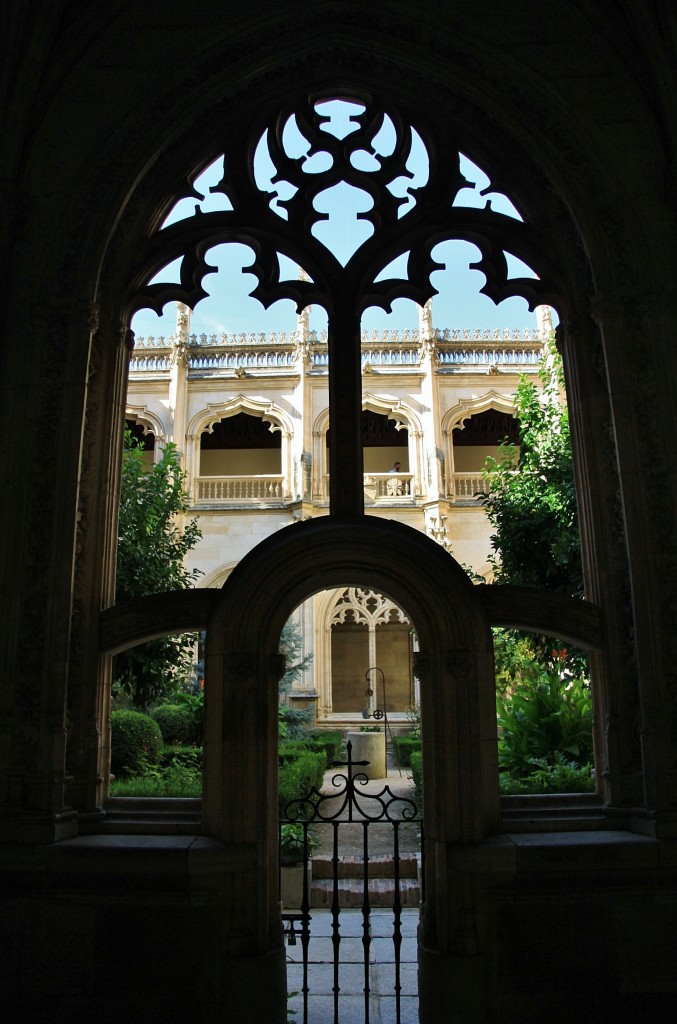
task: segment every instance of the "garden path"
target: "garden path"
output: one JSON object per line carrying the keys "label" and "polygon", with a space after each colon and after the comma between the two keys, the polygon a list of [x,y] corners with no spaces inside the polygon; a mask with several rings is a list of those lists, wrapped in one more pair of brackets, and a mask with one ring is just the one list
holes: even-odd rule
{"label": "garden path", "polygon": [[[414,800],[414,786],[410,769],[404,768],[400,771],[389,766],[387,778],[368,780],[364,785],[359,784],[358,794],[366,798],[371,795],[380,794],[387,784],[393,796]],[[342,825],[340,832],[340,857],[362,856],[363,830],[358,818],[354,823]],[[393,828],[384,823],[370,827],[369,844],[370,856],[384,857],[392,854]],[[404,823],[399,830],[400,855],[418,853],[420,849],[420,822]],[[314,831],[320,842],[315,855],[332,855],[332,826],[328,824],[314,825]],[[341,769],[332,768],[325,773],[322,793],[328,797],[337,788],[333,786],[333,778]],[[331,814],[340,807],[341,798],[337,796],[322,805],[323,814]],[[376,802],[365,799],[367,814],[375,814]],[[393,817],[402,818],[394,805],[391,813]],[[347,819],[347,814],[341,816],[340,820]]]}

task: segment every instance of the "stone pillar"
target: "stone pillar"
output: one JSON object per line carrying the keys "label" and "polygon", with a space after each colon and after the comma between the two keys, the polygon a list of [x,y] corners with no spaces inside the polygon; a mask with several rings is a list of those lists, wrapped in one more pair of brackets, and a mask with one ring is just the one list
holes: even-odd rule
{"label": "stone pillar", "polygon": [[310,502],[312,498],[312,433],[312,393],[308,385],[307,373],[312,367],[310,347],[309,317],[310,307],[306,307],[297,317],[297,328],[295,358],[295,367],[299,377],[295,387],[295,406],[301,413],[300,426],[296,420],[294,433],[288,441],[290,471],[293,465],[294,473],[289,472],[289,492],[296,501]]}
{"label": "stone pillar", "polygon": [[[85,484],[81,462],[82,437],[86,432],[88,374],[91,370],[90,342],[97,325],[98,310],[91,303],[73,303],[65,307],[41,307],[30,319],[35,362],[22,368],[31,377],[23,382],[20,372],[13,380],[18,390],[24,388],[21,422],[25,427],[22,451],[26,487],[22,498],[15,496],[24,512],[21,537],[16,537],[12,554],[20,559],[20,570],[13,578],[19,595],[25,587],[21,615],[5,624],[8,630],[10,659],[4,667],[0,752],[1,770],[8,783],[0,798],[0,839],[12,842],[47,842],[73,835],[77,828],[75,811],[67,806],[63,793],[67,782],[65,764],[67,735],[77,727],[77,713],[66,709],[71,671],[71,631],[77,611],[71,592],[75,565],[81,554],[81,536],[76,534],[79,492]],[[36,401],[33,410],[27,406],[32,395]]]}
{"label": "stone pillar", "polygon": [[[677,605],[677,553],[666,540],[673,535],[677,494],[666,490],[675,482],[662,471],[674,437],[674,422],[664,386],[664,359],[670,353],[677,328],[677,317],[670,303],[613,296],[598,298],[594,310],[603,341],[604,360],[611,391],[611,418],[606,436],[613,432],[618,468],[618,492],[597,519],[598,528],[593,540],[606,548],[601,564],[607,569],[625,561],[625,579],[621,572],[610,588],[605,577],[596,579],[605,619],[605,657],[615,665],[607,692],[608,730],[617,732],[616,746],[610,745],[610,778],[619,780],[620,796],[625,814],[631,809],[633,829],[660,837],[677,837],[677,643],[673,618]],[[632,785],[641,751],[642,792]],[[595,494],[604,483],[592,478],[590,489]],[[585,409],[585,395],[576,402],[576,409]],[[579,369],[576,376],[582,388],[586,382]],[[585,359],[584,346],[577,345],[577,352]],[[614,551],[609,540],[615,528]],[[595,429],[597,440],[606,435]]]}
{"label": "stone pillar", "polygon": [[188,369],[189,353],[190,310],[184,303],[177,303],[177,323],[172,352],[169,389],[169,409],[171,417],[170,438],[176,445],[179,453],[183,461],[185,456],[186,440],[187,373]]}
{"label": "stone pillar", "polygon": [[223,843],[225,858],[239,864],[236,885],[229,884],[221,893],[220,918],[225,920],[221,940],[223,979],[219,982],[225,995],[229,992],[235,1019],[282,1021],[285,997],[285,951],[282,938],[276,855],[278,827],[277,776],[277,696],[279,681],[285,668],[283,655],[233,647],[237,639],[212,626],[207,631],[205,691],[205,719],[203,831],[217,837]]}
{"label": "stone pillar", "polygon": [[351,519],[364,513],[363,460],[361,429],[361,341],[360,318],[355,309],[356,304],[352,295],[337,294],[335,298],[335,308],[330,311],[328,337],[330,373],[329,378],[329,401],[331,430],[330,471],[330,515]]}
{"label": "stone pillar", "polygon": [[[498,798],[494,690],[486,685],[493,659],[488,627],[483,641],[476,650],[469,646],[420,651],[415,655],[414,670],[421,683],[421,710],[424,788],[426,880],[426,899],[422,908],[418,952],[419,976],[419,1013],[421,1022],[433,1024],[443,1018],[449,1007],[463,1024],[483,1024],[488,1018],[488,955],[483,946],[482,921],[483,907],[475,873],[478,853],[484,837],[500,829]],[[449,700],[433,700],[432,688],[446,690]]]}
{"label": "stone pillar", "polygon": [[421,343],[420,352],[421,367],[424,375],[421,385],[421,406],[428,410],[423,419],[423,464],[418,468],[419,486],[428,501],[438,501],[444,494],[444,457],[442,448],[441,425],[437,384],[435,374],[437,363],[436,335],[432,323],[432,299],[423,307],[419,307],[419,318]]}

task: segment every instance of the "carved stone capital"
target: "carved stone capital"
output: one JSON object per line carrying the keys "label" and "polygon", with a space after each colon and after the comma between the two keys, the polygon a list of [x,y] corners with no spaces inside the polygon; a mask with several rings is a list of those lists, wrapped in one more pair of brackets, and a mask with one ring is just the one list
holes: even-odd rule
{"label": "carved stone capital", "polygon": [[62,322],[69,325],[77,330],[85,330],[93,334],[99,330],[101,317],[100,307],[97,303],[87,300],[58,303],[58,309],[54,311]]}
{"label": "carved stone capital", "polygon": [[255,659],[253,651],[242,651],[238,652],[230,652],[226,657],[225,662],[227,675],[233,678],[237,683],[242,684],[251,679],[255,676]]}
{"label": "carved stone capital", "polygon": [[171,359],[172,363],[182,367],[187,367],[189,362],[189,347],[187,343],[181,339],[178,339],[172,350]]}
{"label": "carved stone capital", "polygon": [[445,662],[447,671],[455,680],[462,681],[468,680],[472,675],[474,663],[472,652],[466,648],[460,648],[456,649],[451,649],[447,651]]}
{"label": "carved stone capital", "polygon": [[93,302],[85,302],[78,305],[78,314],[86,324],[91,334],[97,332],[99,328],[100,314],[100,309],[99,305]]}
{"label": "carved stone capital", "polygon": [[413,653],[413,674],[420,680],[425,680],[429,679],[431,671],[431,662],[430,653],[423,651],[418,651]]}

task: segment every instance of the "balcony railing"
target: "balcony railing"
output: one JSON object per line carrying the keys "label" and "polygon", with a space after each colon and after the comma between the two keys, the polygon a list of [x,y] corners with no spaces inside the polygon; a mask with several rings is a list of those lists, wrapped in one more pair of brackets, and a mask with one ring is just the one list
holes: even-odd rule
{"label": "balcony railing", "polygon": [[259,476],[204,476],[196,478],[195,485],[196,502],[201,503],[238,503],[245,504],[255,502],[263,504],[279,502],[288,499],[283,475],[261,475]]}
{"label": "balcony railing", "polygon": [[478,502],[478,494],[488,493],[489,487],[488,481],[482,478],[481,473],[453,473],[451,495],[455,501],[470,504]]}
{"label": "balcony railing", "polygon": [[[414,475],[407,473],[366,473],[363,478],[365,499],[367,502],[392,503],[410,503],[414,496]],[[323,491],[320,500],[329,501],[329,475],[325,474],[322,481]]]}
{"label": "balcony railing", "polygon": [[[328,367],[327,330],[319,332],[310,331],[305,338],[293,330],[289,332],[192,335],[188,338],[188,372],[199,375],[229,371],[258,372],[292,370],[299,359],[310,357],[312,368],[323,373]],[[442,373],[509,370],[533,371],[540,359],[544,337],[539,330],[465,329],[434,330],[437,369]],[[362,363],[364,372],[408,370],[421,365],[424,340],[419,330],[404,330],[362,332]],[[172,363],[172,355],[180,339],[174,335],[168,337],[136,337],[130,365],[131,373],[169,373]]]}
{"label": "balcony railing", "polygon": [[364,477],[364,487],[366,500],[387,502],[399,499],[410,499],[412,495],[413,475],[406,473],[366,473]]}
{"label": "balcony railing", "polygon": [[[237,504],[276,504],[290,499],[284,477],[280,475],[257,475],[253,476],[202,476],[195,479],[195,503],[222,504],[230,503]],[[410,503],[414,497],[414,475],[409,473],[364,473],[364,489],[366,501],[384,504],[393,503]],[[482,477],[480,472],[470,473],[454,473],[451,480],[450,497],[454,502],[470,505],[478,502],[478,494],[487,493],[489,484]],[[321,500],[327,501],[329,497],[329,474],[323,476],[323,493]]]}

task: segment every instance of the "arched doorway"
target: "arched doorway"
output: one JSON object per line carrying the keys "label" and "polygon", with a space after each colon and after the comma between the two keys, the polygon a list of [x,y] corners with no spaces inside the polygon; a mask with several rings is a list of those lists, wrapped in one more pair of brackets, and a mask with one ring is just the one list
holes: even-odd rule
{"label": "arched doorway", "polygon": [[[449,191],[463,193],[461,175],[450,182],[449,161],[461,162],[457,146],[439,143],[419,112],[364,92],[336,89],[327,99],[298,94],[289,107],[273,106],[253,131],[250,123],[233,127],[220,190],[227,196],[232,184],[247,199],[229,210],[195,214],[164,226],[140,253],[128,308],[176,299],[192,307],[202,296],[209,246],[234,241],[254,247],[255,296],[265,303],[291,298],[300,311],[313,304],[323,305],[328,315],[327,357],[330,423],[328,521],[302,524],[256,546],[227,580],[208,625],[206,647],[206,711],[203,828],[228,846],[236,845],[242,854],[236,889],[250,895],[240,908],[249,937],[242,950],[256,958],[264,948],[281,968],[282,954],[271,940],[280,917],[277,903],[275,782],[277,642],[283,624],[296,605],[323,587],[364,586],[382,593],[412,615],[420,646],[417,674],[421,681],[427,862],[433,866],[421,927],[421,970],[429,994],[440,985],[459,936],[441,935],[439,925],[459,914],[457,896],[446,883],[449,844],[478,842],[500,828],[496,762],[496,731],[489,622],[481,598],[462,570],[441,547],[389,521],[365,523],[365,443],[362,410],[365,405],[367,426],[380,426],[373,414],[388,412],[388,401],[361,394],[361,314],[370,304],[387,308],[395,296],[415,300],[422,308],[434,291],[431,281],[433,247],[449,239],[470,238],[479,250],[492,298],[526,292],[534,302],[558,299],[556,268],[542,253],[535,235],[518,216],[500,217],[490,207],[453,210]],[[341,259],[321,240],[318,201],[337,179],[373,202],[372,233]],[[330,168],[309,174],[285,144],[285,131],[293,119],[313,146],[329,154]],[[401,199],[394,188],[405,151],[421,144],[427,153],[427,180]],[[259,182],[251,153],[265,148],[277,174],[295,188],[294,199],[274,198]],[[352,155],[373,144],[375,123],[391,125],[396,140],[380,153],[376,175]],[[540,276],[511,279],[504,251],[509,236],[510,251]],[[403,459],[395,459],[395,490],[385,485],[386,501],[404,499]],[[439,477],[443,458],[437,446],[425,453],[425,471],[432,481]],[[180,252],[182,261],[178,280],[163,280],[161,270]],[[281,273],[280,253],[302,267],[295,279]],[[390,265],[408,252],[406,276],[387,276]],[[435,339],[423,332],[425,358],[434,358]],[[231,182],[225,169],[237,167]],[[422,458],[413,446],[420,473]]]}
{"label": "arched doorway", "polygon": [[[416,668],[421,680],[427,861],[432,873],[421,942],[435,946],[436,920],[449,912],[451,894],[436,882],[440,851],[450,841],[470,842],[499,829],[494,696],[490,629],[476,591],[463,570],[436,544],[418,532],[389,520],[386,525],[366,519],[341,524],[329,518],[305,523],[272,536],[249,554],[226,580],[209,621],[206,646],[206,728],[203,827],[227,842],[238,842],[252,865],[259,864],[259,872],[246,879],[257,891],[259,925],[270,929],[280,913],[277,901],[277,803],[272,797],[276,769],[277,729],[277,679],[281,673],[276,651],[282,626],[295,607],[314,592],[350,582],[358,586],[365,580],[407,610],[413,619],[421,647]],[[273,563],[277,571],[261,588],[261,574]],[[404,567],[415,563],[422,571],[412,576]]]}

